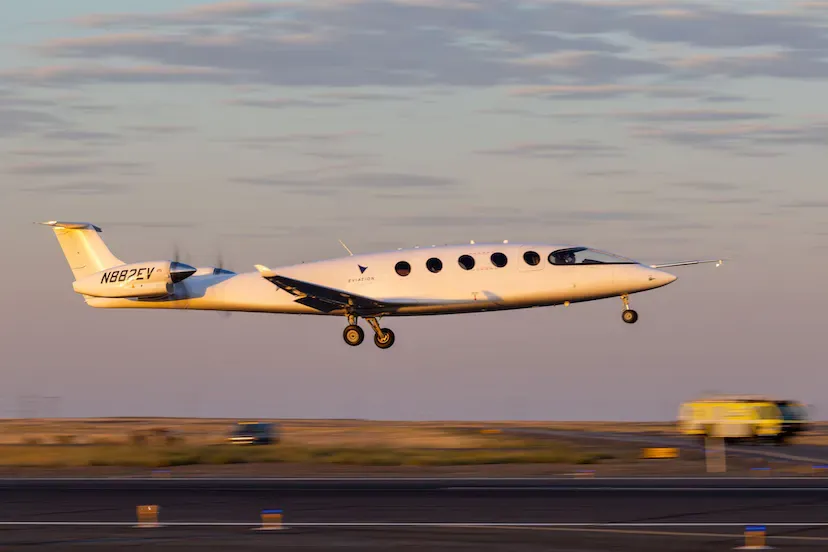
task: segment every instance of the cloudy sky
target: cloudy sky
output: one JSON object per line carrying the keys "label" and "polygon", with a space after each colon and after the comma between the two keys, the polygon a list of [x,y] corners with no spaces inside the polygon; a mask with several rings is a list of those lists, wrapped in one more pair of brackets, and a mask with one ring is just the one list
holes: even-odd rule
{"label": "cloudy sky", "polygon": [[[4,265],[1,290],[3,367],[0,415],[16,415],[24,395],[59,396],[62,415],[172,415],[405,418],[671,419],[681,401],[707,390],[775,393],[808,401],[828,415],[823,337],[828,296],[828,186],[828,1],[516,0],[310,0],[206,2],[202,0],[80,1],[29,0],[0,6],[0,216]],[[620,321],[621,300],[526,311],[386,321],[398,336],[393,349],[350,348],[341,340],[344,319],[269,315],[94,310],[71,291],[71,274],[50,230],[30,224],[52,219],[93,221],[115,253],[128,261],[170,257],[176,245],[192,265],[223,263],[235,271],[341,256],[340,238],[356,253],[435,243],[495,240],[580,243],[650,262],[726,256],[728,265],[676,268],[680,280],[666,288],[631,298],[641,318],[633,327]]]}

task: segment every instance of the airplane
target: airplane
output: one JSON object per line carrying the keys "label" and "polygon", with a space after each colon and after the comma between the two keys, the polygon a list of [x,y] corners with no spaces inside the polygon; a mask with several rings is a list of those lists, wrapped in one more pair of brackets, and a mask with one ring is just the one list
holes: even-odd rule
{"label": "airplane", "polygon": [[273,268],[255,264],[256,272],[238,273],[219,267],[196,267],[174,260],[127,263],[114,256],[101,237],[102,228],[87,222],[48,221],[39,223],[52,228],[74,276],[73,288],[89,306],[100,308],[146,308],[342,316],[348,319],[342,337],[349,346],[359,346],[365,338],[357,319],[364,318],[374,332],[374,343],[380,349],[389,349],[395,342],[395,332],[379,324],[382,317],[441,315],[555,306],[618,297],[623,301],[622,321],[631,325],[638,320],[638,313],[630,308],[629,295],[667,286],[678,278],[663,268],[709,263],[722,264],[722,260],[697,260],[648,265],[614,254],[583,246],[508,242],[419,247],[376,253],[355,255],[340,241],[350,256]]}

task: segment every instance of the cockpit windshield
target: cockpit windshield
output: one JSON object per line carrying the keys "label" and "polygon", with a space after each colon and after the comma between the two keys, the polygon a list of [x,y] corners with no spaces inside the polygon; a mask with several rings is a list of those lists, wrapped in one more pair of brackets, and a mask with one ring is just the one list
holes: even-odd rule
{"label": "cockpit windshield", "polygon": [[596,264],[637,264],[633,260],[585,247],[573,247],[555,251],[550,254],[548,258],[549,262],[554,265],[573,265]]}

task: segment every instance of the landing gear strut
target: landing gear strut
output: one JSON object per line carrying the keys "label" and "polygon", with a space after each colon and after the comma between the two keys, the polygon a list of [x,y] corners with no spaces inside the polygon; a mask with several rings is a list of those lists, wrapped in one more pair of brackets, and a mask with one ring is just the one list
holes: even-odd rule
{"label": "landing gear strut", "polygon": [[624,304],[624,310],[622,313],[622,319],[625,323],[631,324],[635,323],[638,319],[638,313],[634,310],[630,309],[629,304],[629,298],[627,294],[623,294],[621,298]]}
{"label": "landing gear strut", "polygon": [[[375,333],[374,340],[375,345],[381,349],[385,349],[389,348],[394,344],[395,336],[393,332],[387,328],[381,328],[375,317],[366,317],[365,319],[371,326]],[[343,332],[343,338],[348,345],[353,346],[358,346],[364,341],[364,332],[357,324],[357,316],[350,314],[348,316],[348,325]]]}

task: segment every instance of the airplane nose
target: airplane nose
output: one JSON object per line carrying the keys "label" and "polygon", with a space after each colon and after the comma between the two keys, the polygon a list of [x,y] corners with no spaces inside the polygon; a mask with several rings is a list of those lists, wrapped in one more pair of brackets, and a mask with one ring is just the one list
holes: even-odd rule
{"label": "airplane nose", "polygon": [[663,286],[669,284],[673,282],[677,279],[677,276],[666,272],[657,270],[650,274],[649,279],[655,286]]}

